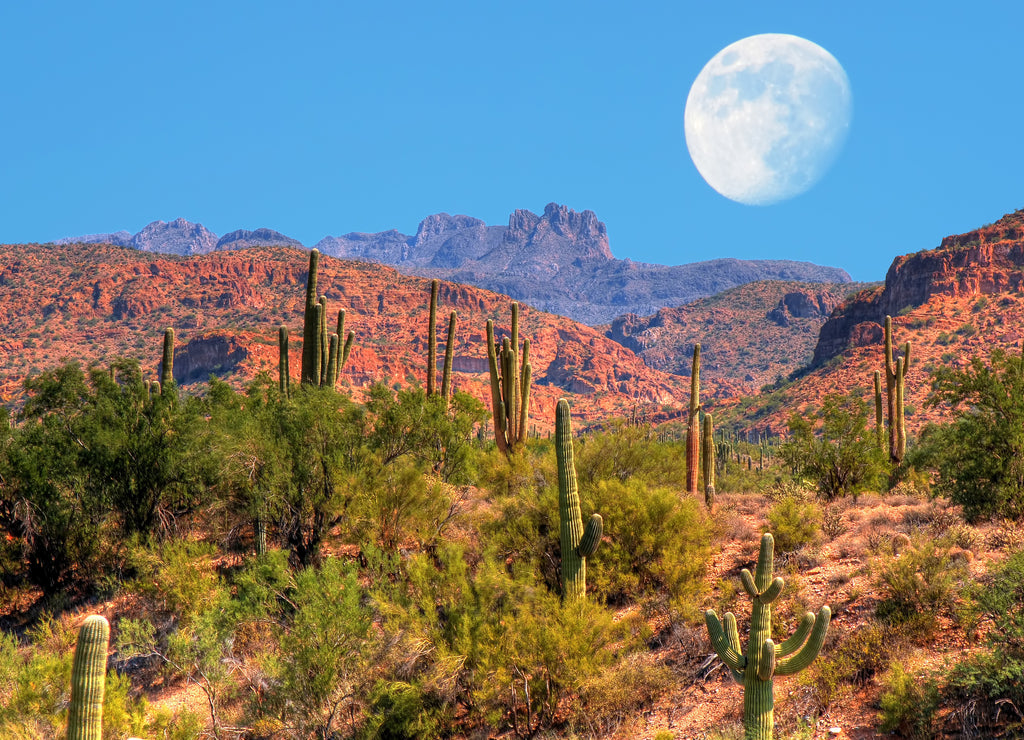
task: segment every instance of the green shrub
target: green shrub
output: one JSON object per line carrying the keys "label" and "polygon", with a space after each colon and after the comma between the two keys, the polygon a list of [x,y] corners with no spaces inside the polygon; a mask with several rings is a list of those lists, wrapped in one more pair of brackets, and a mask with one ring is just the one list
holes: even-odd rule
{"label": "green shrub", "polygon": [[817,709],[822,712],[835,704],[849,689],[865,686],[874,676],[883,671],[903,648],[899,633],[886,625],[871,621],[857,628],[847,635],[836,645],[826,649],[809,671],[800,674],[799,682],[811,689]]}
{"label": "green shrub", "polygon": [[922,679],[907,673],[899,663],[894,663],[882,681],[883,691],[880,699],[881,709],[880,717],[882,732],[899,732],[900,737],[927,740],[936,736],[936,714],[941,702],[938,682],[933,678]]}
{"label": "green shrub", "polygon": [[767,515],[769,528],[775,539],[776,548],[781,552],[791,552],[816,541],[820,533],[823,517],[821,507],[813,502],[801,501],[795,497],[785,497],[770,508]]}
{"label": "green shrub", "polygon": [[370,695],[366,721],[360,735],[367,740],[432,740],[441,736],[451,723],[452,707],[434,699],[418,685],[402,681],[380,681],[374,688]]}
{"label": "green shrub", "polygon": [[967,572],[966,565],[962,560],[952,560],[948,553],[948,542],[944,539],[938,542],[930,538],[920,537],[904,552],[883,562],[877,574],[878,585],[886,591],[886,597],[878,605],[877,616],[884,621],[927,634],[934,628],[938,613],[952,610],[957,591]]}

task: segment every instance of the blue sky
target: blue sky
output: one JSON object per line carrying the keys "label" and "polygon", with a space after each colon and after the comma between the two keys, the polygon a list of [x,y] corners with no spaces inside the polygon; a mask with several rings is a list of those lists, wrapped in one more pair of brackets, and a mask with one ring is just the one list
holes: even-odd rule
{"label": "blue sky", "polygon": [[[607,225],[616,257],[675,264],[719,257],[801,259],[844,267],[858,280],[882,279],[894,255],[937,246],[942,236],[980,226],[1024,206],[1024,146],[1021,138],[1024,4],[1005,2],[700,2],[478,2],[209,2],[2,3],[0,21],[0,242],[46,241],[82,233],[140,229],[150,221],[183,216],[221,234],[237,228],[271,227],[311,245],[327,234],[395,229],[413,234],[420,219],[435,212],[462,213],[501,225],[517,207],[540,212],[548,201],[594,211]],[[853,121],[845,148],[824,178],[808,193],[773,206],[744,206],[721,197],[702,180],[688,156],[683,133],[683,108],[692,81],[715,52],[741,37],[768,32],[800,35],[828,49],[845,68],[853,90]]]}

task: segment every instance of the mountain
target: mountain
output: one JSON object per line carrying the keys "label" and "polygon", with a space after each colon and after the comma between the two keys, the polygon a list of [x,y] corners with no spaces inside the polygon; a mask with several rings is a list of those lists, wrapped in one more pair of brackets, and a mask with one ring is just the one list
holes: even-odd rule
{"label": "mountain", "polygon": [[476,218],[439,214],[423,220],[414,236],[406,236],[394,230],[375,234],[354,233],[322,239],[316,246],[323,252],[342,258],[366,260],[392,265],[405,273],[444,278],[504,293],[541,309],[568,316],[588,325],[599,325],[625,313],[646,315],[668,306],[678,306],[748,282],[771,279],[838,283],[851,281],[848,274],[840,269],[793,261],[719,259],[670,267],[613,258],[605,226],[591,210],[577,212],[551,202],[540,216],[521,209],[511,215],[507,226],[488,226]]}
{"label": "mountain", "polygon": [[[613,258],[605,224],[590,210],[579,212],[551,202],[540,216],[524,209],[512,212],[507,226],[489,226],[477,218],[443,213],[426,217],[412,236],[394,230],[326,237],[314,245],[323,253],[334,257],[387,264],[406,274],[441,278],[505,294],[542,310],[569,317],[595,327],[625,313],[649,315],[664,307],[679,306],[742,284],[760,280],[783,280],[828,283],[850,282],[850,276],[841,269],[794,261],[718,259],[670,267]],[[269,229],[234,231],[219,239],[204,227],[179,218],[171,222],[155,221],[133,236],[123,232],[60,239],[57,243],[109,243],[154,252],[189,255],[256,246],[301,246],[301,242]]]}
{"label": "mountain", "polygon": [[821,327],[835,307],[851,294],[866,286],[858,283],[817,284],[781,281],[759,281],[742,285],[679,307],[662,309],[646,318],[630,314],[618,317],[603,329],[605,335],[634,351],[648,366],[673,374],[690,376],[694,343],[701,343],[702,380],[710,380],[718,386],[720,395],[753,395],[763,386],[808,364],[811,360]]}
{"label": "mountain", "polygon": [[286,246],[302,248],[301,242],[267,228],[252,230],[237,230],[229,233],[220,238],[202,225],[179,218],[170,222],[154,221],[132,236],[127,231],[62,238],[56,241],[57,245],[82,244],[109,244],[137,249],[141,251],[186,256],[205,254],[215,251],[233,250],[261,246]]}
{"label": "mountain", "polygon": [[810,368],[797,380],[780,384],[778,391],[744,402],[738,412],[748,427],[781,431],[789,415],[818,407],[824,394],[853,392],[873,405],[873,372],[883,370],[884,317],[892,316],[894,343],[901,346],[909,340],[912,352],[906,383],[907,427],[914,434],[926,421],[944,418],[945,409],[926,406],[931,371],[941,366],[967,367],[973,357],[987,358],[994,347],[1019,353],[1024,330],[1024,210],[1019,210],[975,231],[943,238],[938,248],[895,257],[883,285],[859,292],[839,306],[822,326]]}
{"label": "mountain", "polygon": [[[154,254],[102,244],[46,245],[6,245],[0,251],[0,318],[6,328],[0,340],[0,402],[18,402],[24,377],[71,359],[87,365],[121,355],[138,357],[150,378],[155,378],[163,329],[170,325],[176,329],[175,377],[181,383],[204,382],[212,372],[240,384],[264,371],[277,376],[277,326],[291,326],[291,367],[300,367],[301,331],[308,253],[293,248],[275,247],[213,252],[189,257]],[[525,306],[520,311],[521,336],[530,337],[536,424],[541,430],[552,424],[555,401],[569,395],[581,420],[628,414],[639,405],[659,413],[663,406],[682,406],[689,392],[685,380],[646,367],[635,354],[590,327]],[[424,383],[430,280],[400,274],[388,266],[322,257],[318,282],[331,310],[347,309],[346,326],[356,332],[356,343],[343,374],[343,384],[358,396],[373,382]],[[456,386],[484,400],[490,397],[485,338],[486,320],[495,318],[499,335],[508,334],[509,298],[482,289],[445,282],[441,285],[438,324],[442,359],[449,311],[458,310],[454,373]]]}

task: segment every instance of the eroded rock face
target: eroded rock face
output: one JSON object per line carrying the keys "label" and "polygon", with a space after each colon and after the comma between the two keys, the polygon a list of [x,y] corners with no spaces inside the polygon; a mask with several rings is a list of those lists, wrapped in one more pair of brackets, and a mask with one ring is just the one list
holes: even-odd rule
{"label": "eroded rock face", "polygon": [[[816,368],[851,346],[863,346],[871,336],[878,336],[877,342],[883,341],[882,327],[886,315],[895,316],[905,309],[922,305],[934,297],[965,298],[1020,290],[1024,282],[1024,210],[1020,210],[987,227],[963,234],[945,237],[938,248],[897,257],[889,268],[883,288],[859,294],[836,310],[822,328],[812,363]],[[863,326],[873,322],[879,330],[868,330]]]}
{"label": "eroded rock face", "polygon": [[247,359],[249,354],[245,346],[234,337],[226,334],[214,334],[191,339],[184,347],[176,348],[174,358],[174,376],[176,384],[183,385],[196,382],[206,382],[210,375],[222,376],[234,372],[242,361]]}

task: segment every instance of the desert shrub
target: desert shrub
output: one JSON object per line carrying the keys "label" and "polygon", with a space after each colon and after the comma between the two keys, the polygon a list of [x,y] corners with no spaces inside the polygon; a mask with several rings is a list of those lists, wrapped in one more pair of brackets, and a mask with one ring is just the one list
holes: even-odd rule
{"label": "desert shrub", "polygon": [[657,592],[667,593],[675,610],[684,612],[690,619],[699,617],[699,604],[712,536],[712,524],[700,503],[694,498],[681,499],[676,492],[663,488],[649,488],[639,481],[606,480],[583,492],[582,498],[590,502],[593,510],[602,513],[606,522],[604,541],[588,562],[588,579],[597,595],[617,603]]}
{"label": "desert shrub", "polygon": [[992,721],[999,712],[999,702],[1006,700],[1019,708],[1024,707],[1024,551],[1019,551],[993,569],[987,581],[976,586],[971,591],[974,604],[980,615],[991,621],[991,628],[986,639],[988,650],[971,657],[957,665],[949,675],[949,687],[953,700],[959,703],[978,702],[983,706],[982,715]]}
{"label": "desert shrub", "polygon": [[602,670],[582,683],[579,692],[580,699],[576,712],[576,725],[587,728],[597,737],[607,736],[620,724],[642,707],[648,706],[672,684],[672,672],[664,665],[653,665],[644,661],[638,655],[632,655]]}
{"label": "desert shrub", "polygon": [[368,740],[432,740],[445,734],[445,728],[450,725],[453,707],[437,700],[415,683],[382,680],[376,684],[370,694],[366,719],[359,736]]}
{"label": "desert shrub", "polygon": [[892,660],[903,648],[899,634],[886,624],[872,621],[858,627],[835,644],[826,648],[809,670],[800,674],[799,682],[810,689],[814,703],[819,711],[824,711],[834,704],[852,687],[863,687],[876,675],[887,668]]}
{"label": "desert shrub", "polygon": [[630,480],[639,480],[654,486],[672,486],[685,479],[685,451],[679,443],[658,441],[649,429],[630,425],[620,421],[612,424],[609,430],[580,437],[575,461],[579,483],[583,488],[599,481],[617,480],[623,482]]}
{"label": "desert shrub", "polygon": [[952,609],[957,591],[966,573],[966,565],[961,561],[950,558],[947,541],[938,542],[928,538],[920,538],[901,554],[883,561],[877,575],[878,585],[886,592],[886,597],[878,603],[877,616],[884,621],[928,633],[935,626],[938,613]]}
{"label": "desert shrub", "polygon": [[939,683],[933,678],[922,679],[906,672],[899,663],[893,663],[882,682],[883,690],[880,700],[881,710],[881,729],[885,732],[897,732],[903,737],[925,740],[935,737],[936,716],[940,703]]}
{"label": "desert shrub", "polygon": [[791,496],[781,500],[770,508],[767,515],[769,528],[775,539],[776,548],[782,552],[794,551],[815,541],[820,533],[822,521],[822,511],[820,506],[813,502],[803,502]]}

